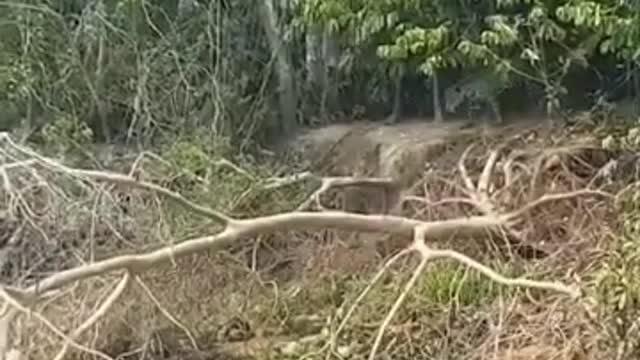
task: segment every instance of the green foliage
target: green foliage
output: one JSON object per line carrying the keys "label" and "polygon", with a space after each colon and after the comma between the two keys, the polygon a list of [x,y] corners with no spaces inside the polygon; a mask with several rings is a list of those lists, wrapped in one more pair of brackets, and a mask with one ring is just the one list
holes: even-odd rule
{"label": "green foliage", "polygon": [[[455,68],[474,69],[483,68],[498,75],[510,86],[515,85],[510,79],[515,78],[536,84],[545,90],[548,113],[552,113],[560,109],[560,101],[570,93],[564,83],[567,76],[576,67],[586,69],[603,57],[612,55],[625,60],[637,61],[640,54],[640,14],[638,4],[631,2],[598,2],[579,0],[562,2],[519,0],[503,0],[496,2],[480,2],[428,0],[410,0],[374,2],[337,0],[325,1],[306,0],[307,10],[303,16],[307,22],[321,23],[351,39],[348,45],[356,48],[373,47],[377,56],[385,62],[411,64],[414,70],[430,75],[435,71]],[[371,53],[362,53],[363,58],[369,57]]]}
{"label": "green foliage", "polygon": [[501,294],[505,294],[506,289],[502,286],[494,282],[485,276],[474,271],[466,270],[455,264],[439,264],[432,267],[421,282],[417,291],[416,296],[422,297],[422,301],[429,304],[435,304],[446,305],[453,302],[460,306],[465,306],[480,305],[491,301]]}
{"label": "green foliage", "polygon": [[231,155],[231,147],[227,138],[218,138],[212,139],[209,137],[196,135],[194,136],[184,136],[165,148],[162,153],[162,156],[169,161],[178,168],[178,166],[192,174],[198,174],[204,177],[208,177],[208,174],[216,160],[227,157]]}
{"label": "green foliage", "polygon": [[86,123],[80,121],[75,117],[64,115],[60,115],[50,123],[46,125],[42,131],[42,138],[45,148],[49,149],[59,155],[65,155],[71,152],[75,152],[92,143],[93,139],[93,133]]}
{"label": "green foliage", "polygon": [[262,39],[256,9],[248,4],[236,3],[223,5],[216,2],[200,3],[198,9],[178,9],[178,1],[150,2],[146,1],[84,2],[66,0],[58,2],[35,1],[26,5],[19,2],[3,2],[0,7],[0,100],[6,100],[31,122],[36,119],[48,122],[50,112],[71,114],[91,126],[97,138],[130,134],[146,139],[157,137],[160,131],[170,129],[171,134],[200,127],[212,128],[214,121],[218,130],[233,138],[252,138],[273,126],[272,112],[268,110],[277,96],[263,89],[272,81],[263,71],[270,66],[270,52]]}
{"label": "green foliage", "polygon": [[628,358],[637,357],[640,353],[640,344],[637,340],[637,320],[640,316],[640,280],[638,276],[640,269],[640,208],[638,208],[640,194],[636,191],[623,203],[624,215],[621,234],[613,239],[610,243],[606,258],[602,262],[595,275],[593,291],[593,297],[597,304],[598,316],[606,336],[604,336],[605,341],[612,342],[606,345],[617,347],[621,354]]}
{"label": "green foliage", "polygon": [[225,196],[216,198],[214,208],[226,208],[233,197],[238,195],[247,185],[247,179],[241,174],[220,169],[218,161],[231,157],[231,147],[227,138],[213,138],[196,134],[183,136],[172,143],[164,145],[159,154],[167,163],[168,167],[158,167],[158,173],[153,175],[161,180],[171,189],[189,196],[194,196],[200,199],[204,199],[204,195],[215,190],[221,191]]}
{"label": "green foliage", "polygon": [[[145,170],[152,179],[196,202],[237,217],[246,217],[259,216],[293,210],[310,195],[311,187],[316,184],[306,183],[294,184],[277,188],[267,188],[269,178],[277,176],[275,172],[276,166],[271,162],[259,161],[245,155],[234,155],[235,151],[228,138],[206,136],[198,134],[182,137],[170,144],[164,145],[159,155],[166,163],[152,161],[152,165],[145,166]],[[201,219],[194,218],[191,213],[170,203],[171,219],[176,222],[176,227],[185,231],[201,223]]]}
{"label": "green foliage", "polygon": [[18,101],[28,98],[30,91],[34,82],[32,71],[26,64],[15,61],[0,67],[0,89],[2,89],[0,95],[4,98],[1,100]]}
{"label": "green foliage", "polygon": [[611,53],[625,60],[640,61],[640,50],[637,45],[640,40],[640,5],[636,2],[617,2],[605,1],[601,2],[573,0],[557,8],[556,13],[561,20],[571,24],[581,30],[597,35],[600,41],[598,48],[603,55]]}
{"label": "green foliage", "polygon": [[[490,303],[498,296],[511,294],[512,290],[496,283],[485,276],[474,271],[465,269],[457,264],[445,263],[436,263],[427,268],[406,300],[408,304],[405,308],[423,312],[427,314],[441,311],[443,307],[447,307],[453,304],[460,307],[477,306]],[[292,304],[285,304],[288,312],[298,313],[310,308],[322,308],[328,305],[332,308],[338,307],[344,302],[350,303],[368,283],[368,279],[349,277],[326,277],[315,286],[304,289]],[[358,321],[367,323],[381,320],[380,315],[385,313],[390,303],[389,299],[395,299],[401,291],[402,286],[411,274],[409,270],[392,276],[387,284],[375,286],[367,296],[367,301],[362,304],[363,309],[359,311],[362,317]],[[510,275],[509,269],[501,269],[502,274]],[[411,314],[403,314],[402,316],[411,316]]]}
{"label": "green foliage", "polygon": [[[130,0],[87,2],[67,0],[58,2],[5,2],[0,5],[0,99],[28,120],[51,121],[50,113],[71,114],[90,126],[96,137],[135,135],[151,140],[163,132],[171,134],[205,127],[243,145],[267,138],[278,126],[278,99],[271,52],[266,43],[256,7],[246,2],[199,2],[195,8],[183,9],[178,1],[153,2]],[[565,79],[572,70],[589,68],[606,75],[618,71],[607,59],[637,63],[640,56],[640,5],[634,2],[572,0],[564,1],[521,0],[478,1],[410,0],[300,0],[286,3],[273,2],[282,21],[279,26],[292,57],[294,77],[305,75],[305,36],[316,29],[329,30],[335,37],[340,50],[335,79],[343,105],[330,111],[350,113],[354,106],[389,102],[390,75],[403,65],[414,78],[442,71],[443,87],[456,81],[468,71],[482,69],[496,74],[511,87],[514,77],[545,89],[549,109],[560,109],[560,99],[583,89],[568,89]],[[302,99],[317,98],[316,90],[299,87]],[[595,68],[597,63],[606,64],[606,68]]]}

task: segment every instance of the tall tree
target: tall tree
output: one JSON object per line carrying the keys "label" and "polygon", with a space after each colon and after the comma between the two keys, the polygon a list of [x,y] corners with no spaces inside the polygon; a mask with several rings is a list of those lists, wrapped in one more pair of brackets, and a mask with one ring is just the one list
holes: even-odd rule
{"label": "tall tree", "polygon": [[294,83],[293,70],[288,49],[282,38],[279,29],[279,21],[272,0],[260,0],[258,5],[260,9],[262,24],[272,51],[276,58],[276,65],[279,84],[278,94],[280,105],[280,111],[282,118],[280,126],[284,134],[291,134],[297,124],[297,98]]}

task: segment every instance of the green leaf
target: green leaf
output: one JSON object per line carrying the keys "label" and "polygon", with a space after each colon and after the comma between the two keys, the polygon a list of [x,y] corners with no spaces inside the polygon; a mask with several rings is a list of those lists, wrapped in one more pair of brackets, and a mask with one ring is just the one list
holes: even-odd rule
{"label": "green leaf", "polygon": [[604,54],[608,54],[611,50],[612,48],[612,42],[609,38],[601,43],[599,49],[600,49],[600,53]]}
{"label": "green leaf", "polygon": [[536,51],[533,51],[535,50],[529,48],[525,48],[522,52],[521,54],[521,58],[526,60],[530,63],[532,64],[537,62],[540,61],[540,58]]}

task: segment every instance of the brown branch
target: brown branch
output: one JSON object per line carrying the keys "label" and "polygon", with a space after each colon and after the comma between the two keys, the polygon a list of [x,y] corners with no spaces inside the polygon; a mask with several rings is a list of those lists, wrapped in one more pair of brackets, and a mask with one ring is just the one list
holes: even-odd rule
{"label": "brown branch", "polygon": [[469,235],[478,235],[488,229],[496,229],[505,225],[505,219],[491,216],[480,216],[432,222],[424,222],[396,216],[354,214],[337,211],[327,212],[300,212],[286,213],[243,220],[235,220],[229,224],[225,230],[215,235],[191,239],[178,244],[172,245],[144,254],[119,256],[59,272],[44,279],[37,285],[22,289],[6,287],[7,292],[22,301],[30,301],[39,294],[48,292],[77,281],[118,270],[126,269],[135,274],[142,272],[154,266],[171,261],[173,259],[208,250],[218,250],[228,246],[239,239],[248,238],[261,234],[285,230],[320,229],[330,228],[366,232],[390,233],[410,237],[415,226],[424,225],[428,228],[426,234],[431,239],[443,239],[455,234],[462,236]]}
{"label": "brown branch", "polygon": [[500,149],[496,149],[491,152],[480,177],[478,181],[477,191],[485,196],[488,196],[489,185],[490,185],[494,167],[498,159],[500,153]]}
{"label": "brown branch", "polygon": [[425,205],[434,207],[451,204],[465,204],[473,206],[474,208],[478,208],[479,204],[475,201],[471,199],[463,198],[450,198],[444,199],[437,201],[431,201],[425,198],[416,196],[407,196],[403,198],[403,201],[408,201],[419,202],[425,204]]}
{"label": "brown branch", "polygon": [[519,209],[507,215],[512,221],[519,217],[541,206],[551,202],[585,196],[589,196],[600,197],[604,198],[615,199],[614,195],[602,191],[596,190],[592,190],[584,189],[566,193],[552,194],[548,194],[541,197]]}
{"label": "brown branch", "polygon": [[466,159],[473,148],[475,146],[472,144],[464,151],[458,163],[458,169],[460,172],[463,181],[467,190],[473,193],[476,193],[476,188],[471,179],[469,175],[465,165]]}

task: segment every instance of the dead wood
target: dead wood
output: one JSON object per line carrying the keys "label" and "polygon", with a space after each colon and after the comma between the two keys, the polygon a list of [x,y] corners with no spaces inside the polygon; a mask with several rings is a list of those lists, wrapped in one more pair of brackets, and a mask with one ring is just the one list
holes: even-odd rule
{"label": "dead wood", "polygon": [[[237,219],[210,208],[195,203],[172,191],[129,175],[107,172],[69,168],[15,143],[4,133],[0,138],[1,143],[33,160],[41,167],[87,181],[112,183],[125,188],[135,188],[157,193],[185,207],[194,213],[217,222],[223,229],[216,234],[191,239],[146,253],[117,256],[61,271],[46,278],[35,285],[22,288],[5,286],[1,289],[7,310],[0,320],[0,348],[3,356],[9,349],[11,324],[17,314],[29,312],[28,309],[51,293],[75,282],[113,272],[122,272],[121,280],[96,314],[85,321],[83,325],[68,335],[59,330],[44,317],[34,314],[41,322],[63,340],[64,346],[59,355],[63,356],[69,347],[107,359],[106,355],[76,342],[75,338],[92,324],[115,303],[132,278],[139,280],[138,275],[154,267],[181,257],[205,251],[221,250],[239,241],[270,232],[330,228],[362,232],[377,232],[397,235],[412,240],[403,254],[411,252],[419,254],[422,260],[381,326],[370,354],[370,359],[374,358],[385,330],[407,294],[423,271],[427,262],[439,259],[450,259],[461,263],[504,285],[538,288],[558,292],[576,299],[580,294],[577,288],[557,283],[507,278],[467,256],[452,250],[436,248],[439,241],[459,237],[481,237],[490,234],[498,236],[505,233],[517,238],[514,226],[523,221],[526,214],[550,203],[587,196],[611,198],[609,194],[600,191],[586,189],[564,193],[543,195],[514,210],[508,210],[496,203],[493,177],[502,148],[490,152],[480,177],[474,182],[464,164],[471,148],[465,152],[457,166],[464,185],[462,190],[466,195],[464,202],[472,205],[479,211],[480,215],[432,221],[426,221],[391,215],[369,215],[355,214],[342,211],[297,211],[248,219]],[[392,186],[393,181],[389,179],[349,178],[322,178],[320,188],[312,195],[310,200],[317,202],[321,194],[334,187],[361,185]],[[515,173],[510,167],[504,172]]]}

